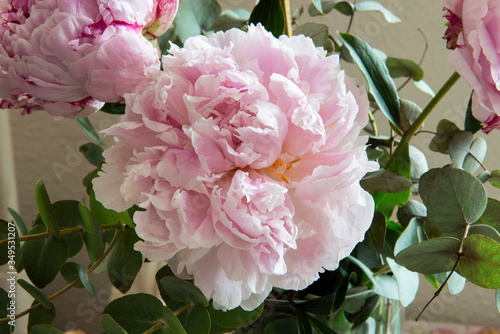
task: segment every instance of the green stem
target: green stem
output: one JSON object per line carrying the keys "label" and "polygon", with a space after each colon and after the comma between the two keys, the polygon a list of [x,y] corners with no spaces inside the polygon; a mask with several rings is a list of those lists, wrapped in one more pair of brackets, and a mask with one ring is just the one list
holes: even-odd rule
{"label": "green stem", "polygon": [[173,312],[174,315],[177,316],[186,310],[191,306],[191,303],[187,303],[185,304],[176,310],[174,311]]}
{"label": "green stem", "polygon": [[[51,235],[49,231],[47,231],[47,232],[29,235],[23,236],[19,238],[20,242],[37,239],[47,237]],[[63,235],[75,233],[79,233],[83,232],[83,228],[81,227],[75,227],[77,228],[72,228],[64,229],[60,230],[60,234]],[[103,230],[116,228],[124,225],[122,223],[118,223],[116,224],[102,225],[101,227]],[[9,240],[5,239],[6,240],[0,240],[0,246],[3,245],[7,244]]]}
{"label": "green stem", "polygon": [[[97,268],[107,256],[110,252],[117,241],[122,232],[123,228],[118,228],[112,240],[102,255],[86,272],[87,276],[97,269]],[[48,296],[48,300],[51,301],[64,293],[82,281],[77,279],[49,297]],[[37,309],[42,305],[39,303],[23,311],[15,316],[15,320],[31,312],[36,309]],[[0,323],[8,322],[9,318],[0,319]],[[119,226],[123,227],[123,223]]]}
{"label": "green stem", "polygon": [[160,321],[155,324],[155,325],[144,332],[141,334],[151,334],[155,332],[158,329],[166,327],[166,324],[162,321]]}
{"label": "green stem", "polygon": [[403,136],[394,153],[386,165],[384,169],[389,169],[395,162],[397,158],[404,148],[410,141],[437,105],[441,100],[458,80],[461,76],[455,71],[451,76],[432,99],[425,108],[420,115],[411,126],[408,130]]}
{"label": "green stem", "polygon": [[292,20],[291,13],[290,0],[282,0],[282,5],[284,13],[285,21],[285,34],[289,37],[293,36],[292,35]]}

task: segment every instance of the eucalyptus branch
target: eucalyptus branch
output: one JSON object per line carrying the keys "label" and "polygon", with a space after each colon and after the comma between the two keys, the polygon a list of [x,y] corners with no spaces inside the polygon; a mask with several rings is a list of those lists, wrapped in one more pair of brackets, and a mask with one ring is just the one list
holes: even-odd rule
{"label": "eucalyptus branch", "polygon": [[[116,228],[116,233],[101,257],[86,271],[87,276],[94,272],[97,268],[107,256],[110,252],[118,240],[123,230],[123,224],[119,224],[121,228]],[[48,296],[48,300],[51,301],[58,297],[82,281],[79,277],[78,279],[69,284],[49,297]],[[39,303],[23,311],[18,314],[16,314],[15,319],[17,319],[39,308],[42,305]],[[11,319],[8,318],[0,319],[0,323],[4,323]]]}
{"label": "eucalyptus branch", "polygon": [[[21,242],[42,238],[48,237],[52,234],[48,231],[46,232],[23,236],[19,238],[19,241]],[[60,230],[60,234],[63,235],[75,233],[79,233],[83,232],[83,228],[81,227],[75,227],[77,228],[72,228],[64,229]],[[124,225],[122,223],[118,223],[116,224],[102,225],[101,227],[103,230],[116,228]],[[0,246],[8,243],[8,239],[4,239],[6,240],[0,240]]]}
{"label": "eucalyptus branch", "polygon": [[411,126],[405,133],[402,138],[395,151],[386,165],[385,168],[388,169],[394,164],[397,158],[403,150],[406,144],[408,144],[421,126],[441,100],[458,80],[461,76],[455,71],[451,76],[432,99],[424,109],[420,115]]}
{"label": "eucalyptus branch", "polygon": [[[346,32],[347,33],[349,33],[352,26],[353,21],[354,17],[355,11],[353,10],[349,20],[348,26]],[[354,0],[353,5],[355,6],[357,1],[358,0]]]}
{"label": "eucalyptus branch", "polygon": [[177,316],[186,310],[191,306],[191,303],[187,303],[185,304],[176,310],[174,311],[173,312],[174,315]]}
{"label": "eucalyptus branch", "polygon": [[166,327],[166,325],[163,321],[159,321],[153,326],[147,330],[142,333],[143,334],[151,334],[155,332],[158,329]]}
{"label": "eucalyptus branch", "polygon": [[[427,38],[424,33],[419,27],[418,30],[420,32],[424,39],[425,43],[424,51],[423,52],[420,60],[418,64],[420,67],[423,62],[423,60],[424,60],[429,47]],[[409,77],[401,86],[397,88],[398,93],[404,86],[405,86],[409,83],[412,78],[413,77]]]}
{"label": "eucalyptus branch", "polygon": [[284,10],[285,24],[285,34],[289,37],[293,36],[292,35],[292,18],[291,13],[290,0],[282,0],[283,10]]}

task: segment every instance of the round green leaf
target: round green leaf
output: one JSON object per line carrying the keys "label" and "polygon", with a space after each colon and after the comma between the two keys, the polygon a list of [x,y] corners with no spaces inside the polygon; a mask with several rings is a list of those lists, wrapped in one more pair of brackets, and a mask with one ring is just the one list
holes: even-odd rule
{"label": "round green leaf", "polygon": [[101,325],[104,330],[106,334],[129,334],[108,314],[103,314],[101,318]]}
{"label": "round green leaf", "polygon": [[[401,127],[403,131],[407,131],[420,115],[422,112],[421,108],[417,104],[412,101],[404,99],[400,99],[400,117]],[[388,58],[388,60],[392,58]],[[393,76],[391,72],[392,77]]]}
{"label": "round green leaf", "polygon": [[30,334],[64,334],[64,333],[55,328],[48,325],[47,325],[41,324],[43,325],[35,325],[35,326],[31,328]]}
{"label": "round green leaf", "polygon": [[430,239],[402,250],[398,253],[395,259],[397,263],[412,271],[418,272],[424,274],[432,274],[444,272],[452,270],[457,260],[457,253],[460,247],[460,240],[453,238],[447,238],[443,237],[439,238]]}
{"label": "round green leaf", "polygon": [[464,239],[463,248],[463,255],[460,259],[459,265],[460,267],[460,271],[465,278],[476,285],[486,288],[495,289],[500,289],[500,244],[495,241],[494,240],[482,235],[472,235]]}
{"label": "round green leaf", "polygon": [[489,179],[490,184],[497,188],[500,188],[500,170],[495,170],[491,172],[491,175]]}
{"label": "round green leaf", "polygon": [[[42,306],[34,310],[29,313],[28,322],[28,332],[30,332],[33,326],[42,324],[51,325],[55,318],[56,314],[56,310],[53,304],[50,302],[51,308],[48,309]],[[36,306],[34,305],[39,304],[38,301],[34,301],[31,306]]]}
{"label": "round green leaf", "polygon": [[423,242],[426,238],[424,232],[423,223],[420,219],[414,218],[410,220],[408,225],[400,236],[397,240],[394,249],[394,255],[397,255],[401,251],[413,245]]}
{"label": "round green leaf", "polygon": [[[15,302],[15,299],[11,299],[12,296],[8,295],[12,293],[11,290],[8,294],[3,288],[0,288],[0,305],[3,305],[0,309],[0,318],[6,318],[8,314],[9,316],[11,311],[7,308],[14,307],[16,305],[12,306],[11,301]],[[5,323],[0,323],[0,332],[3,333],[11,333],[11,331],[14,331],[15,326],[10,326],[8,322],[3,322]],[[8,317],[9,321],[10,321],[14,320],[9,318]]]}
{"label": "round green leaf", "polygon": [[472,133],[468,131],[460,131],[454,135],[449,144],[449,153],[454,166],[458,168],[462,168],[468,172],[473,173],[480,167],[480,162],[484,160],[487,150],[487,145],[485,139],[481,137],[474,139]]}
{"label": "round green leaf", "polygon": [[103,315],[107,314],[121,327],[126,331],[130,333],[142,333],[154,326],[162,324],[160,333],[165,334],[176,333],[186,333],[176,316],[155,297],[147,294],[132,294],[117,299],[109,303],[103,311]]}
{"label": "round green leaf", "polygon": [[210,334],[211,322],[210,316],[206,307],[200,306],[199,305],[188,309],[188,310],[178,315],[179,320],[188,334]]}
{"label": "round green leaf", "polygon": [[[39,288],[43,288],[55,278],[60,268],[66,261],[68,257],[68,247],[66,242],[64,239],[58,240],[53,236],[25,241],[21,253],[23,263],[27,274],[31,281]],[[46,227],[39,225],[32,228],[28,235],[38,234],[46,232]]]}
{"label": "round green leaf", "polygon": [[25,290],[37,301],[45,307],[49,309],[51,308],[51,304],[50,302],[44,293],[23,279],[19,279],[18,281],[17,279],[17,284],[19,285]]}
{"label": "round green leaf", "polygon": [[[69,284],[70,284],[79,279],[78,268],[82,266],[81,265],[77,263],[73,262],[66,262],[60,269],[60,273],[64,280]],[[83,284],[80,282],[73,287],[77,288],[84,288]]]}
{"label": "round green leaf", "polygon": [[379,254],[383,253],[385,246],[386,233],[386,229],[387,225],[385,216],[379,212],[375,212],[371,225],[365,235],[365,239],[370,247],[373,251]]}
{"label": "round green leaf", "polygon": [[485,224],[490,226],[494,228],[498,231],[500,230],[500,201],[497,200],[492,198],[488,198],[487,205],[486,209],[480,219],[479,219],[477,223],[481,224]]}
{"label": "round green leaf", "polygon": [[94,143],[87,143],[79,147],[79,152],[83,154],[86,159],[93,165],[97,167],[98,167],[104,162],[104,158],[102,154],[104,150],[103,150],[102,146],[98,145]]}
{"label": "round green leaf", "polygon": [[221,327],[226,328],[237,328],[244,327],[249,325],[259,318],[262,312],[264,307],[264,303],[252,311],[245,311],[240,307],[230,310],[224,312],[224,311],[214,309],[212,305],[209,306],[208,310],[213,323]]}
{"label": "round green leaf", "polygon": [[296,321],[291,317],[285,317],[287,318],[282,318],[274,321],[267,325],[264,331],[264,334],[298,334]]}
{"label": "round green leaf", "polygon": [[168,276],[170,277],[165,277],[160,280],[160,283],[166,293],[173,299],[180,302],[185,303],[191,302],[196,305],[208,306],[209,304],[207,299],[198,287],[189,282],[174,276]]}
{"label": "round green leaf", "polygon": [[423,77],[423,71],[420,66],[411,60],[405,59],[396,58],[388,57],[386,61],[386,64],[389,70],[390,75],[395,78],[402,77],[408,77],[413,79],[416,81],[420,81]]}
{"label": "round green leaf", "polygon": [[427,215],[427,211],[426,207],[422,203],[412,199],[410,199],[401,207],[399,209],[397,213],[397,217],[400,224],[404,227],[408,225],[413,218],[417,218],[424,219]]}
{"label": "round green leaf", "polygon": [[285,27],[285,23],[283,11],[280,2],[272,0],[261,0],[254,8],[250,16],[249,23],[252,23],[256,25],[260,23],[277,38],[282,35]]}
{"label": "round green leaf", "polygon": [[387,262],[389,265],[397,281],[397,285],[399,297],[399,299],[403,307],[406,307],[413,302],[417,293],[419,284],[419,278],[418,273],[410,271],[404,267],[398,264],[391,258],[387,258]]}
{"label": "round green leaf", "polygon": [[428,172],[421,177],[420,188],[422,199],[427,208],[427,221],[433,226],[431,227],[439,232],[444,236],[451,236],[462,239],[466,224],[471,224],[477,221],[482,215],[485,210],[487,202],[487,197],[485,189],[482,183],[473,175],[463,170],[452,168],[444,168],[437,171],[433,169],[430,175]]}
{"label": "round green leaf", "polygon": [[450,142],[454,135],[460,131],[460,130],[455,124],[450,121],[446,119],[442,119],[437,126],[437,133],[431,141],[429,146],[432,151],[443,153],[448,153],[449,147]]}
{"label": "round green leaf", "polygon": [[320,47],[324,47],[327,45],[329,38],[328,26],[324,24],[312,22],[308,22],[301,25],[297,27],[293,30],[293,35],[303,35],[309,37],[313,40],[315,46]]}
{"label": "round green leaf", "polygon": [[366,174],[360,182],[360,184],[366,192],[372,193],[376,191],[381,191],[387,193],[398,193],[409,189],[412,185],[411,181],[395,172],[390,170],[381,169],[374,172],[370,172]]}
{"label": "round green leaf", "polygon": [[488,225],[482,224],[475,224],[471,226],[469,230],[468,235],[472,235],[477,234],[486,236],[500,243],[500,235],[498,231],[494,228]]}

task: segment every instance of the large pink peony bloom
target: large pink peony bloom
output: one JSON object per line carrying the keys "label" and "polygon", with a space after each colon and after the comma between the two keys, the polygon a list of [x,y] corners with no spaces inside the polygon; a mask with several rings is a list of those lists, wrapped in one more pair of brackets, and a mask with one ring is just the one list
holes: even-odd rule
{"label": "large pink peony bloom", "polygon": [[487,133],[496,128],[500,128],[500,4],[500,0],[442,0],[448,13],[444,16],[450,21],[450,25],[444,37],[448,40],[447,46],[453,50],[447,60],[474,90],[472,111],[475,118],[483,123],[483,131]]}
{"label": "large pink peony bloom", "polygon": [[[21,108],[28,113],[34,108],[44,108],[51,114],[62,117],[82,117],[92,113],[101,107],[103,102],[122,102],[124,94],[134,91],[138,83],[145,78],[147,72],[157,70],[160,66],[158,52],[151,43],[142,36],[144,27],[148,35],[164,32],[172,20],[177,8],[177,0],[133,0],[129,1],[121,0],[9,0],[2,3],[0,9],[0,108]],[[162,19],[156,15],[164,15]]]}
{"label": "large pink peony bloom", "polygon": [[364,137],[358,135],[367,121],[368,101],[364,90],[345,78],[337,56],[325,57],[325,51],[315,48],[311,39],[301,36],[275,38],[260,26],[249,26],[248,33],[235,29],[205,37],[190,38],[182,49],[172,44],[169,56],[164,57],[165,71],[156,73],[153,84],[143,83],[135,93],[125,95],[127,106],[125,119],[105,132],[116,137],[114,146],[105,151],[106,164],[94,184],[97,199],[110,209],[123,210],[136,203],[147,210],[134,215],[137,233],[144,240],[135,247],[152,261],[166,260],[176,275],[191,279],[218,308],[231,309],[240,306],[247,310],[256,308],[275,286],[286,289],[303,289],[315,281],[324,269],[333,270],[363,237],[371,222],[374,208],[372,198],[358,184],[365,173],[376,169],[378,165],[367,160]]}

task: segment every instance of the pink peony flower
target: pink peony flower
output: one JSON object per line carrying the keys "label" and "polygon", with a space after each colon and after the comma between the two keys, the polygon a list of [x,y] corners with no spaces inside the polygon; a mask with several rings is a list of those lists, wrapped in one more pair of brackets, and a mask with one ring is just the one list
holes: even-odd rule
{"label": "pink peony flower", "polygon": [[371,224],[374,207],[372,197],[359,186],[359,181],[366,172],[375,170],[379,165],[368,161],[365,151],[366,138],[358,136],[368,120],[368,102],[365,91],[345,77],[337,56],[326,57],[326,51],[314,47],[311,39],[301,36],[275,38],[260,25],[249,27],[248,32],[235,29],[205,37],[190,38],[182,49],[174,45],[163,60],[165,70],[154,74],[153,83],[143,82],[135,93],[125,95],[127,107],[123,121],[106,130],[106,134],[116,136],[115,144],[104,152],[106,163],[94,184],[97,199],[107,207],[120,211],[136,204],[148,210],[135,213],[136,230],[142,240],[134,246],[152,261],[166,260],[176,275],[191,279],[219,309],[230,309],[240,306],[248,310],[254,309],[266,298],[273,286],[288,289],[302,290],[317,279],[321,271],[336,269],[340,260],[349,254]]}
{"label": "pink peony flower", "polygon": [[498,32],[500,28],[500,0],[487,0],[483,1],[471,0],[442,0],[448,13],[444,16],[450,21],[450,26],[446,32],[445,37],[449,48],[453,49],[447,60],[474,90],[472,111],[475,118],[483,123],[483,132],[487,133],[496,128],[500,128],[500,42]]}
{"label": "pink peony flower", "polygon": [[[62,117],[81,117],[89,115],[99,109],[103,102],[119,102],[123,100],[123,94],[134,91],[138,83],[145,78],[147,72],[159,69],[158,51],[142,35],[143,28],[154,26],[159,19],[156,15],[161,14],[169,17],[157,31],[164,30],[176,12],[170,13],[160,8],[160,0],[135,0],[131,1],[117,0],[87,0],[83,1],[53,0],[11,0],[2,3],[0,20],[0,100],[0,108],[22,108],[26,114],[34,108],[44,108],[51,114]],[[162,2],[162,8],[171,8]]]}

